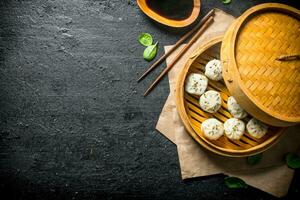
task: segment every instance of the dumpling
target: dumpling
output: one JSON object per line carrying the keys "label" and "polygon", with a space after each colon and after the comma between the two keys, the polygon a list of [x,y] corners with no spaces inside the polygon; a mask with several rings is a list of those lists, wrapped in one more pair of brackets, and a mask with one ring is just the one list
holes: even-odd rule
{"label": "dumpling", "polygon": [[221,61],[216,59],[214,59],[210,61],[206,64],[205,69],[205,75],[210,79],[216,81],[218,81],[222,79],[222,68]]}
{"label": "dumpling", "polygon": [[193,73],[190,73],[186,79],[185,87],[185,91],[191,94],[200,95],[204,93],[206,89],[208,84],[208,80],[204,75]]}
{"label": "dumpling", "polygon": [[229,118],[231,119],[226,120],[224,124],[224,128],[225,134],[229,139],[232,139],[237,140],[241,138],[245,131],[245,126],[244,122],[238,119],[234,118]]}
{"label": "dumpling", "polygon": [[241,119],[245,118],[247,115],[247,114],[242,107],[238,104],[233,96],[230,96],[228,99],[227,103],[228,109],[231,114],[234,118]]}
{"label": "dumpling", "polygon": [[216,91],[210,90],[201,95],[199,102],[201,108],[205,111],[210,113],[214,113],[218,111],[218,110],[221,106],[222,101],[220,93]]}
{"label": "dumpling", "polygon": [[224,132],[223,123],[214,118],[209,118],[202,123],[201,128],[202,132],[203,132],[205,137],[212,140],[216,140],[222,136]]}
{"label": "dumpling", "polygon": [[260,121],[254,118],[253,118],[251,119],[250,119],[246,126],[246,128],[249,134],[254,137],[259,139],[260,138],[264,136],[267,132],[268,130],[268,126],[263,123]]}

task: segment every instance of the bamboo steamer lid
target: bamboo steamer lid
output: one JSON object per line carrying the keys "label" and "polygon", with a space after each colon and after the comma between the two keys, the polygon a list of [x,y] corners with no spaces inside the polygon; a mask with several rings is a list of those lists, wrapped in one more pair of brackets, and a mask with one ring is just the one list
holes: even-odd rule
{"label": "bamboo steamer lid", "polygon": [[[287,5],[272,3],[257,5],[248,10],[242,15],[230,26],[223,39],[221,50],[221,59],[223,63],[223,75],[225,83],[231,93],[237,100],[240,105],[250,114],[260,120],[270,125],[283,127],[293,125],[300,122],[300,62],[299,58],[300,54],[300,11]],[[289,60],[279,62],[278,57],[296,55]]]}

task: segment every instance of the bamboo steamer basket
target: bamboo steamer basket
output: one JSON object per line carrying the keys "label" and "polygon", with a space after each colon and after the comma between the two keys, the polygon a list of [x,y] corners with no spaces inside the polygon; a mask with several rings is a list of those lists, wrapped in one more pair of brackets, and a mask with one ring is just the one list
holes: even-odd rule
{"label": "bamboo steamer basket", "polygon": [[221,58],[223,62],[223,77],[228,88],[231,93],[245,110],[252,115],[265,123],[276,126],[290,126],[300,122],[300,60],[284,61],[275,60],[283,55],[300,55],[300,11],[296,9],[282,4],[269,3],[256,6],[248,10],[233,23],[226,33],[222,43]]}
{"label": "bamboo steamer basket", "polygon": [[[220,59],[220,49],[223,36],[221,35],[210,40],[193,53],[192,55],[188,60],[185,66],[179,74],[176,87],[176,106],[181,119],[188,133],[202,146],[213,152],[224,156],[237,157],[243,157],[259,153],[264,151],[277,142],[286,128],[270,126],[267,134],[263,137],[259,139],[254,138],[246,132],[240,140],[231,140],[224,136],[223,136],[217,140],[210,140],[205,138],[201,130],[201,125],[203,121],[209,118],[215,118],[222,122],[223,122],[232,117],[227,108],[227,100],[230,95],[230,93],[224,82],[210,81],[209,79],[208,90],[215,90],[221,93],[222,101],[222,106],[217,113],[212,114],[202,111],[198,104],[199,96],[189,94],[184,91],[184,87],[186,76],[190,73],[204,73],[204,69],[207,62],[213,59]],[[243,121],[247,122],[250,118],[249,116]]]}
{"label": "bamboo steamer basket", "polygon": [[137,0],[137,3],[139,7],[147,16],[156,21],[160,23],[171,27],[175,27],[178,28],[187,26],[191,24],[196,20],[200,13],[201,1],[199,0],[190,0],[193,1],[193,9],[189,17],[186,18],[181,20],[176,20],[167,18],[159,14],[147,6],[146,0]]}
{"label": "bamboo steamer basket", "polygon": [[[250,81],[254,81],[254,85],[266,93],[262,88],[266,85],[263,81],[282,81],[284,85],[292,82],[298,85],[298,89],[289,89],[294,98],[291,102],[295,101],[294,105],[296,110],[292,114],[299,113],[299,83],[300,79],[299,66],[299,61],[285,61],[270,67],[263,71],[256,72],[258,77],[254,76],[251,67],[255,67],[256,61],[258,59],[258,65],[266,64],[266,60],[258,57],[252,57],[251,52],[257,51],[251,48],[237,53],[238,45],[245,45],[245,49],[248,43],[237,37],[233,37],[234,33],[241,37],[244,32],[240,27],[245,28],[245,22],[248,26],[252,19],[259,19],[260,14],[266,24],[260,23],[254,23],[262,26],[261,30],[253,31],[254,35],[248,36],[254,40],[255,35],[261,36],[261,31],[268,27],[267,25],[272,23],[272,19],[277,21],[276,27],[280,29],[285,28],[284,24],[280,25],[276,14],[279,14],[279,19],[283,16],[285,23],[287,19],[286,16],[297,19],[297,23],[292,19],[287,24],[294,27],[299,31],[300,30],[299,21],[299,11],[293,8],[280,4],[262,4],[247,11],[231,25],[226,34],[213,38],[198,48],[187,61],[185,66],[179,74],[176,87],[176,106],[181,119],[188,133],[202,146],[210,151],[224,156],[235,157],[243,157],[256,154],[266,150],[279,141],[285,130],[285,126],[289,126],[299,122],[299,119],[288,120],[285,118],[281,118],[263,109],[256,104],[258,97],[255,102],[249,94],[241,89],[248,88],[252,88],[248,85]],[[227,100],[229,96],[234,96],[242,107],[247,111],[250,116],[243,120],[246,124],[252,116],[270,125],[269,126],[268,133],[260,139],[256,139],[246,132],[240,140],[231,140],[224,136],[216,140],[210,140],[204,137],[201,129],[201,125],[203,121],[209,118],[216,118],[220,121],[223,122],[232,117],[227,108]],[[221,59],[223,64],[223,73],[224,81],[213,81],[209,80],[208,90],[215,90],[221,93],[222,101],[222,106],[217,113],[212,114],[202,111],[198,104],[199,96],[189,94],[184,91],[184,87],[186,76],[190,73],[204,73],[205,64],[212,59]],[[287,81],[284,75],[279,76],[274,72],[277,77],[261,79],[261,74],[266,73],[268,78],[277,67],[289,67],[295,71],[291,73],[292,81]],[[291,54],[299,51],[299,47],[296,46],[300,44],[299,37],[290,37],[296,45],[289,45],[294,48],[288,48],[279,52],[275,50],[270,52],[272,62],[269,63],[275,63],[272,58],[276,58],[281,54]],[[250,63],[244,64],[252,74],[246,80],[242,75],[247,74],[238,70],[244,69],[239,67],[241,62],[238,59],[247,60],[248,57]],[[275,90],[268,94],[261,95],[269,95],[268,99],[274,98]],[[260,51],[264,50],[269,56],[269,51],[261,47]],[[249,54],[243,58],[244,51]],[[239,84],[247,84],[242,88]],[[273,34],[271,39],[277,38]],[[262,81],[261,83],[255,83],[255,81]],[[268,16],[269,12],[273,15]],[[282,111],[286,114],[286,110]],[[291,22],[295,23],[292,26]]]}

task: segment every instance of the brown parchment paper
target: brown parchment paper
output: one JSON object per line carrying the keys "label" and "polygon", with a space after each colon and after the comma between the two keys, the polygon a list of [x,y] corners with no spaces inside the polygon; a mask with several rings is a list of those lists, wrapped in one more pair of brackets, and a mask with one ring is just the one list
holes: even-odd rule
{"label": "brown parchment paper", "polygon": [[[247,165],[245,158],[229,158],[217,155],[207,151],[194,141],[184,128],[177,113],[175,102],[175,87],[177,75],[184,65],[186,60],[197,47],[206,40],[217,35],[222,35],[229,25],[233,22],[234,18],[230,15],[222,11],[217,9],[215,15],[213,23],[172,69],[169,73],[170,93],[158,121],[156,128],[159,131],[177,145],[182,178],[185,179],[222,173],[228,175],[240,177],[252,186],[279,197],[284,196],[287,192],[294,172],[286,166],[283,161],[284,154],[291,151],[299,150],[300,141],[299,126],[290,128],[280,142],[264,153],[262,161],[258,165],[252,166]],[[180,48],[167,59],[167,63],[179,52]],[[164,48],[167,52],[170,46]]]}

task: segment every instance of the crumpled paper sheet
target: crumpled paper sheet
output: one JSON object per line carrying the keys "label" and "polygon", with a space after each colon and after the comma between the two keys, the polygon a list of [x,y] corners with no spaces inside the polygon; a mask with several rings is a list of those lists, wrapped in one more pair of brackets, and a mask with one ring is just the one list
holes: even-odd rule
{"label": "crumpled paper sheet", "polygon": [[[160,115],[156,128],[160,132],[177,145],[178,153],[180,163],[182,179],[185,179],[222,173],[227,175],[240,177],[250,185],[278,197],[284,196],[288,191],[289,186],[293,176],[294,171],[288,168],[284,163],[283,158],[285,153],[293,151],[299,150],[300,141],[299,126],[289,128],[286,133],[280,141],[264,153],[262,161],[258,164],[254,166],[248,165],[245,158],[230,158],[217,155],[208,151],[200,146],[186,131],[180,119],[176,109],[175,100],[175,88],[177,75],[181,69],[185,64],[185,62],[194,50],[206,40],[218,35],[223,35],[230,24],[234,21],[234,17],[220,10],[216,9],[215,15],[213,23],[177,63],[168,74],[170,86],[170,94]],[[180,51],[180,47],[167,60],[167,64]],[[166,51],[172,47],[169,46],[164,48]]]}

